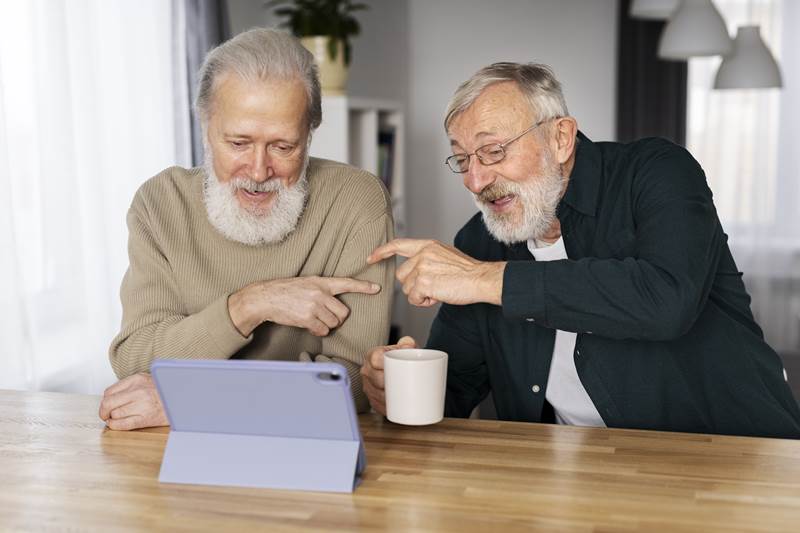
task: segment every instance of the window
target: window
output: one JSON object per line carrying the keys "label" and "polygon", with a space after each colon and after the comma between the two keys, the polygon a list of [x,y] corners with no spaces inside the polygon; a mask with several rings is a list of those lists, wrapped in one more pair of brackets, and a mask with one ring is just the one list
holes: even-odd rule
{"label": "window", "polygon": [[745,282],[752,299],[752,309],[770,344],[780,352],[800,353],[800,195],[800,160],[797,155],[798,121],[800,117],[800,43],[793,34],[800,20],[800,3],[777,0],[714,0],[734,37],[739,25],[758,24],[762,37],[780,65],[784,83],[783,89],[715,90],[711,87],[721,58],[696,58],[689,61],[687,136],[687,147],[703,166],[714,195],[715,204],[739,268],[745,273]]}
{"label": "window", "polygon": [[171,3],[155,0],[130,2],[33,0],[0,3],[0,186],[3,192],[0,208],[5,211],[0,237],[4,246],[0,261],[0,278],[8,279],[0,315],[0,387],[99,391],[112,378],[106,356],[107,347],[120,324],[119,284],[127,264],[125,215],[135,190],[145,179],[176,162],[176,127],[173,87],[173,43]]}

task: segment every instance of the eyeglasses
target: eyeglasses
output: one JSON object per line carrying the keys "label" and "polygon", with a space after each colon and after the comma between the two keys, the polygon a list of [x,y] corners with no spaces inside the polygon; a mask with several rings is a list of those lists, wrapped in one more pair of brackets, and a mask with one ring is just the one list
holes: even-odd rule
{"label": "eyeglasses", "polygon": [[482,146],[478,148],[471,154],[456,154],[449,157],[444,162],[453,173],[465,173],[469,170],[470,156],[475,155],[482,165],[487,166],[497,164],[506,158],[506,147],[526,134],[532,131],[539,126],[548,121],[559,117],[553,117],[541,120],[511,139],[508,140],[503,143],[493,143]]}

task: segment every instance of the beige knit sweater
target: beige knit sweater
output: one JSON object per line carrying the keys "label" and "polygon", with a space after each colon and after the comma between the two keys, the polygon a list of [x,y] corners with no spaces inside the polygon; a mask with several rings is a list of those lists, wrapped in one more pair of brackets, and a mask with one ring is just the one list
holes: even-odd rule
{"label": "beige knit sweater", "polygon": [[[389,260],[369,267],[365,260],[371,251],[394,236],[389,198],[379,179],[365,172],[336,162],[311,158],[308,169],[309,187],[308,203],[296,229],[281,243],[253,247],[227,240],[209,223],[202,196],[203,169],[170,168],[150,179],[137,191],[127,216],[130,264],[121,286],[123,313],[121,330],[110,346],[109,357],[119,379],[140,372],[147,372],[154,358],[201,359],[225,359],[230,358],[296,360],[310,357],[318,361],[333,360],[347,367],[358,411],[368,409],[358,370],[369,348],[387,343],[395,263]],[[243,337],[232,324],[227,307],[228,296],[254,281],[314,275],[358,278],[378,283],[383,288],[378,295],[344,294],[339,297],[352,311],[344,323],[325,337],[315,337],[303,329],[268,323],[261,324],[250,337]]]}

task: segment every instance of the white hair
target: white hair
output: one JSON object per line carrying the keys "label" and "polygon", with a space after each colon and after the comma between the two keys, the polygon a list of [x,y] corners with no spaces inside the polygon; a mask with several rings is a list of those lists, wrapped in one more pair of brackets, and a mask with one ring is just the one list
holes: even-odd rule
{"label": "white hair", "polygon": [[534,122],[551,118],[568,116],[568,110],[562,91],[560,82],[556,78],[551,68],[546,65],[533,63],[523,63],[499,62],[484,67],[459,86],[448,104],[444,122],[445,130],[449,130],[450,122],[472,105],[484,90],[491,85],[504,82],[514,82],[526,98],[534,115]]}
{"label": "white hair", "polygon": [[214,48],[206,56],[199,73],[199,84],[195,107],[196,112],[204,128],[212,111],[213,94],[219,79],[229,74],[234,74],[246,81],[290,80],[299,79],[305,84],[307,95],[307,123],[311,134],[320,124],[322,119],[321,102],[321,93],[317,66],[311,53],[303,47],[299,40],[284,30],[261,28],[255,28],[242,33]]}

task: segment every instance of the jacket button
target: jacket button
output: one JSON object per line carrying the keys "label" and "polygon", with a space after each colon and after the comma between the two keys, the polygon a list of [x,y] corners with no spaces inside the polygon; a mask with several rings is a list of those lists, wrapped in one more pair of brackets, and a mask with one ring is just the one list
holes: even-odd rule
{"label": "jacket button", "polygon": [[539,385],[535,384],[531,387],[532,392],[535,393],[539,393],[540,391],[541,390]]}

